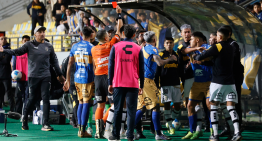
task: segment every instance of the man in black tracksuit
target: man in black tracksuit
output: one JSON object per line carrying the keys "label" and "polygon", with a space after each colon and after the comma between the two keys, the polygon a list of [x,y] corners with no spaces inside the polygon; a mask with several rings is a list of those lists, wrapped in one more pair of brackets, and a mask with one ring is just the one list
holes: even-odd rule
{"label": "man in black tracksuit", "polygon": [[185,54],[185,49],[190,45],[191,33],[191,26],[186,24],[185,24],[181,26],[181,36],[182,36],[184,41],[183,42],[179,47],[178,45],[177,52],[179,57],[178,60],[181,65],[180,70],[179,72],[181,76],[181,80],[184,88],[184,100],[186,100],[186,106],[187,108],[189,94],[194,81],[194,75],[191,64],[190,63],[189,57],[188,57],[186,52]]}
{"label": "man in black tracksuit", "polygon": [[[77,111],[79,103],[77,95],[77,93],[74,81],[75,68],[75,64],[73,64],[71,68],[70,80],[70,84],[69,93],[71,94],[71,98],[73,101],[73,111],[72,120],[70,122],[74,128],[77,128]],[[62,72],[64,76],[66,76],[68,63],[69,61],[69,56],[65,59],[64,60],[62,64]],[[73,47],[73,44],[72,45]]]}
{"label": "man in black tracksuit", "polygon": [[34,31],[35,36],[35,40],[27,42],[21,47],[15,50],[5,49],[2,47],[0,47],[0,52],[7,54],[14,55],[18,56],[23,54],[28,53],[28,79],[29,93],[29,97],[24,113],[24,117],[22,125],[22,130],[29,130],[28,123],[28,117],[29,111],[34,105],[37,100],[39,90],[41,90],[41,94],[43,101],[43,126],[41,130],[46,131],[50,131],[54,129],[48,123],[49,118],[50,104],[49,98],[51,86],[51,81],[50,66],[51,64],[54,68],[58,77],[58,80],[62,83],[64,83],[65,79],[63,76],[58,64],[58,60],[53,47],[49,42],[44,41],[45,37],[45,32],[46,28],[41,26],[37,26]]}
{"label": "man in black tracksuit", "polygon": [[[11,75],[11,66],[10,62],[12,58],[12,55],[7,54],[0,52],[0,108],[2,108],[2,104],[4,103],[4,95],[7,94],[9,100],[10,106],[10,111],[15,111],[15,100],[14,95],[11,91],[12,86]],[[8,43],[7,42],[5,37],[3,36],[1,37],[0,38],[0,47],[1,47],[5,49],[10,49],[10,44]]]}
{"label": "man in black tracksuit", "polygon": [[[244,67],[241,63],[241,51],[239,47],[239,46],[236,41],[231,38],[232,34],[232,29],[231,27],[226,25],[227,26],[222,26],[226,28],[230,31],[230,36],[228,40],[229,44],[235,49],[234,54],[233,70],[234,74],[235,84],[238,97],[238,103],[234,106],[236,106],[236,112],[238,113],[239,119],[239,123],[241,129],[242,120],[242,116],[241,101],[241,86],[243,82],[244,77],[243,75],[244,71]],[[225,128],[220,134],[221,137],[224,136],[230,135],[230,127],[226,121],[225,123]]]}

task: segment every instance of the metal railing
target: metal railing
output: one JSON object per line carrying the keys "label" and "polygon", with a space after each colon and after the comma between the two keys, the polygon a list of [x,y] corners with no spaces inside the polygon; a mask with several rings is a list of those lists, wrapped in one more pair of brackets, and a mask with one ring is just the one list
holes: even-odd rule
{"label": "metal railing", "polygon": [[[48,41],[53,45],[54,49],[61,49],[61,51],[68,51],[68,49],[71,49],[71,45],[73,42],[77,42],[80,41],[79,36],[79,34],[72,34],[69,36],[66,34],[62,35],[47,35],[45,36]],[[11,38],[7,38],[8,42],[9,42],[12,49],[15,49],[20,47],[21,45],[22,47],[22,37],[9,37]],[[31,36],[31,40],[35,39],[34,38],[34,36]]]}

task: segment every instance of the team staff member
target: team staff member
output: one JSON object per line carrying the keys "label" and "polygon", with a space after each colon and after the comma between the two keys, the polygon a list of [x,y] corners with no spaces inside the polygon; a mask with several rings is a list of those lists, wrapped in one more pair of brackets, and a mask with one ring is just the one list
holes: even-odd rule
{"label": "team staff member", "polygon": [[[26,54],[19,56],[13,56],[13,70],[19,70],[22,74],[22,78],[18,81],[17,82],[17,87],[15,101],[16,99],[16,110],[18,113],[22,113],[24,110],[25,109],[28,98],[29,91],[28,84],[28,57],[27,52]],[[28,41],[30,41],[30,37],[28,35],[24,35],[22,38],[22,43],[24,44]]]}
{"label": "team staff member", "polygon": [[[143,85],[144,81],[144,59],[141,47],[136,44],[132,42],[132,38],[135,37],[135,28],[127,24],[124,28],[124,33],[126,38],[122,41],[114,45],[111,50],[109,60],[108,68],[109,72],[108,83],[109,83],[108,90],[113,95],[114,107],[114,114],[113,129],[112,136],[109,137],[109,141],[120,141],[120,131],[122,119],[122,112],[125,99],[126,99],[127,111],[127,130],[126,135],[129,141],[133,141],[134,137],[135,116],[137,104],[137,100],[138,94],[142,94]],[[140,88],[139,85],[139,80],[140,78]]]}
{"label": "team staff member", "polygon": [[82,32],[81,35],[83,38],[83,40],[73,46],[70,52],[70,56],[67,71],[67,79],[64,85],[64,90],[68,90],[70,86],[70,80],[71,68],[74,63],[75,63],[76,68],[74,77],[75,85],[76,86],[79,103],[77,114],[78,121],[79,127],[78,136],[82,138],[88,137],[92,137],[92,135],[88,133],[87,133],[86,129],[87,121],[89,117],[89,110],[92,105],[91,101],[94,91],[94,76],[92,58],[91,49],[93,46],[90,42],[91,34],[93,33],[92,29],[88,27],[84,27]]}
{"label": "team staff member", "polygon": [[165,140],[170,139],[170,138],[161,133],[160,116],[160,108],[158,98],[158,92],[159,92],[153,79],[155,78],[155,74],[157,67],[158,66],[162,66],[173,60],[177,60],[177,58],[173,55],[172,55],[168,58],[166,60],[162,60],[158,54],[158,51],[156,47],[155,48],[156,42],[156,37],[154,32],[150,31],[149,31],[145,33],[144,34],[144,38],[147,43],[147,45],[143,48],[144,60],[145,75],[144,90],[142,95],[139,95],[138,99],[138,103],[136,115],[136,124],[140,121],[143,114],[145,113],[146,109],[150,110],[153,109],[152,116],[152,118],[155,130],[156,130],[156,134],[155,139],[158,140]]}
{"label": "team staff member", "polygon": [[[234,128],[234,135],[231,141],[238,141],[242,139],[241,134],[239,130],[239,118],[237,113],[235,109],[235,105],[238,101],[237,91],[236,93],[234,78],[233,73],[233,68],[234,56],[231,54],[234,54],[234,49],[227,41],[230,33],[228,29],[222,27],[217,30],[217,40],[218,44],[213,45],[207,50],[196,56],[196,60],[199,61],[209,57],[213,56],[213,62],[214,64],[212,68],[212,80],[210,86],[210,96],[211,110],[210,114],[212,126],[214,131],[214,135],[210,137],[210,141],[219,141],[218,128],[218,105],[221,103],[227,103],[227,110],[228,110],[232,120]],[[202,49],[199,50],[202,51]]]}
{"label": "team staff member", "polygon": [[[239,47],[239,46],[236,41],[231,38],[232,34],[232,28],[229,26],[222,26],[229,30],[230,34],[228,41],[231,46],[235,49],[234,54],[233,72],[234,76],[235,84],[238,97],[238,103],[236,105],[236,110],[239,116],[239,122],[240,128],[241,130],[242,118],[241,99],[241,86],[243,82],[244,76],[243,77],[244,70],[244,66],[242,65],[240,61],[241,51]],[[225,122],[225,129],[220,133],[220,137],[221,136],[229,135],[229,137],[231,136],[230,129],[232,133],[232,126],[233,125],[229,126],[229,122]],[[229,121],[230,119],[226,120]]]}
{"label": "team staff member", "polygon": [[[2,104],[4,103],[4,95],[7,94],[10,105],[10,111],[15,111],[15,99],[13,94],[11,91],[12,86],[11,73],[11,66],[10,62],[12,58],[12,55],[3,53],[0,53],[0,88],[0,93],[1,91],[0,98],[0,108],[2,108]],[[10,45],[11,44],[7,43],[6,37],[2,36],[0,38],[0,48],[6,49],[10,49]]]}
{"label": "team staff member", "polygon": [[[174,135],[175,133],[175,129],[172,124],[172,121],[178,117],[179,115],[180,109],[180,105],[182,101],[180,86],[180,82],[179,69],[180,65],[177,60],[175,62],[175,60],[169,62],[163,66],[161,66],[157,67],[155,79],[156,86],[161,89],[161,103],[164,103],[164,107],[165,111],[164,112],[164,116],[167,122],[169,127],[168,131],[170,135]],[[162,60],[166,59],[172,55],[174,55],[178,58],[177,52],[173,51],[174,43],[174,39],[171,37],[166,37],[164,44],[165,50],[159,53],[159,54]],[[174,109],[171,109],[170,106],[171,102],[173,102]],[[160,82],[159,84],[159,80],[160,78]],[[160,88],[159,86],[160,83]]]}
{"label": "team staff member", "polygon": [[[72,118],[70,122],[71,125],[75,128],[77,128],[77,111],[79,103],[78,99],[77,98],[77,93],[76,88],[74,82],[75,66],[75,65],[74,63],[71,67],[70,81],[70,85],[69,92],[71,94],[71,98],[73,102],[73,113]],[[69,56],[63,60],[62,65],[62,70],[63,76],[65,76],[66,78],[67,73],[67,69],[70,56]],[[72,46],[77,43],[78,42],[74,42],[73,44],[72,42]]]}
{"label": "team staff member", "polygon": [[188,103],[188,99],[190,91],[194,81],[193,71],[191,66],[190,63],[189,58],[185,52],[185,49],[190,45],[191,31],[191,26],[187,24],[183,24],[185,25],[182,25],[180,29],[181,29],[181,36],[182,36],[184,41],[183,42],[178,48],[177,51],[179,57],[178,59],[181,64],[182,67],[180,68],[181,80],[183,84],[184,90],[184,98],[186,101],[186,106]]}
{"label": "team staff member", "polygon": [[[108,79],[108,61],[111,49],[114,44],[120,41],[120,29],[122,26],[122,19],[118,19],[118,21],[117,30],[115,35],[110,42],[109,38],[110,40],[109,35],[106,30],[102,30],[98,31],[97,36],[98,39],[101,45],[98,45],[92,48],[91,52],[93,57],[93,60],[95,76],[94,83],[95,81],[95,97],[98,104],[97,103],[97,108],[95,114],[96,127],[96,131],[95,138],[101,138],[102,136],[102,132],[100,127],[103,122],[102,117],[103,119],[103,112],[105,107],[106,99],[106,98],[108,94],[108,83],[107,85]],[[116,8],[116,12],[117,12],[119,17],[121,17],[121,14],[122,10],[119,6]],[[113,100],[110,98],[108,98],[110,103],[113,103]]]}
{"label": "team staff member", "polygon": [[[35,40],[26,43],[21,47],[15,50],[5,49],[2,47],[0,47],[0,52],[3,52],[7,54],[14,55],[18,56],[23,54],[28,53],[28,79],[29,93],[29,97],[24,113],[24,118],[22,124],[22,130],[29,130],[28,123],[28,112],[34,105],[37,100],[38,94],[41,94],[43,101],[43,124],[42,131],[50,131],[54,129],[48,123],[49,118],[50,104],[49,99],[51,83],[51,76],[49,68],[51,64],[55,69],[58,79],[62,84],[65,80],[59,67],[58,60],[53,47],[49,42],[44,41],[45,37],[45,33],[46,27],[39,26],[34,29]],[[38,93],[39,89],[41,89],[41,93]]]}

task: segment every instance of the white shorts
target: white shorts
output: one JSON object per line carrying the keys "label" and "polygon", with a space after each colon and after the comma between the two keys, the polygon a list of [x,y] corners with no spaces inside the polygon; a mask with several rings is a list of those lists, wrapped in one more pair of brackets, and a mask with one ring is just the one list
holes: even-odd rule
{"label": "white shorts", "polygon": [[165,86],[161,87],[161,103],[173,102],[174,103],[180,103],[182,102],[182,98],[181,94],[180,85],[175,85],[177,86]]}
{"label": "white shorts", "polygon": [[234,84],[232,85],[224,85],[215,83],[211,83],[210,86],[210,97],[209,101],[218,101],[222,103],[224,103],[228,101],[229,101],[233,102],[238,103],[238,98],[235,86]]}
{"label": "white shorts", "polygon": [[184,85],[184,98],[189,97],[189,94],[192,86],[194,82],[194,78],[189,78],[191,79],[186,79]]}

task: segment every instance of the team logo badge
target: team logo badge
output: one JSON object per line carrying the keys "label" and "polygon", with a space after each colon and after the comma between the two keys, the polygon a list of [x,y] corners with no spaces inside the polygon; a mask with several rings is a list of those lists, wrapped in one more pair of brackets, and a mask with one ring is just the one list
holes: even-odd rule
{"label": "team logo badge", "polygon": [[45,47],[45,50],[48,51],[48,47]]}
{"label": "team logo badge", "polygon": [[152,105],[152,101],[149,97],[145,97],[144,100],[144,102],[146,106],[151,105]]}
{"label": "team logo badge", "polygon": [[156,53],[157,53],[157,50],[155,49],[152,50]]}

